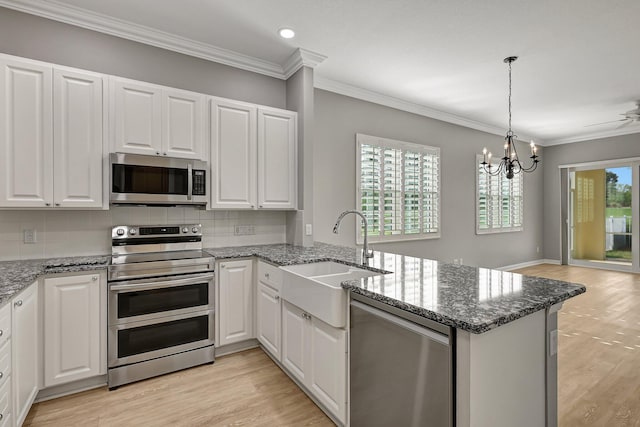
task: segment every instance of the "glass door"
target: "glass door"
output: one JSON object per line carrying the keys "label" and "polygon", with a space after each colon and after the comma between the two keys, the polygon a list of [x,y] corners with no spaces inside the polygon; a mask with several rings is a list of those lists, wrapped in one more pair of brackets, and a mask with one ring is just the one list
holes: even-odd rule
{"label": "glass door", "polygon": [[637,232],[638,210],[638,161],[627,163],[611,163],[603,167],[590,167],[570,168],[569,173],[569,264],[592,266],[619,270],[636,271],[638,267],[638,245]]}

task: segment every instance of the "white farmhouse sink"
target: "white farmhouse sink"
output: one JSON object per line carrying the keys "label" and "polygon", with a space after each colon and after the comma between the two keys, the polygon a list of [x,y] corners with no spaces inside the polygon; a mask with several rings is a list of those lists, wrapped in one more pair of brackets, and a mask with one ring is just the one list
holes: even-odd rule
{"label": "white farmhouse sink", "polygon": [[341,282],[382,274],[352,266],[334,262],[319,262],[308,264],[280,267],[284,272],[284,277],[282,293],[282,298],[332,326],[343,329],[346,325],[347,305],[347,291],[341,287]]}

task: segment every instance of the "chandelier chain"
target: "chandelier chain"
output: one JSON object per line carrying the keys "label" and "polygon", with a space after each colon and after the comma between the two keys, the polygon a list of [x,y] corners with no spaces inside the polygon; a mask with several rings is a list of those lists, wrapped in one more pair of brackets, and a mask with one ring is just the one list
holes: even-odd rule
{"label": "chandelier chain", "polygon": [[512,95],[512,62],[510,61],[508,62],[509,74],[509,85],[508,90],[509,88],[508,99],[508,129],[510,135],[512,132],[512,99],[511,101]]}

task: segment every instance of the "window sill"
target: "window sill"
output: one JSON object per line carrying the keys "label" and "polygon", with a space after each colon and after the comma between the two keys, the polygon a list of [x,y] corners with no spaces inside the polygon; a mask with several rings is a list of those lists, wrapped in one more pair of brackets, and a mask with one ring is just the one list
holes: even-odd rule
{"label": "window sill", "polygon": [[[370,237],[368,241],[369,245],[389,243],[395,243],[412,241],[425,240],[439,239],[441,237],[440,233],[430,235],[425,235],[401,237],[396,237],[394,236],[387,239],[378,239]],[[357,239],[356,244],[360,245],[364,244],[362,239]]]}

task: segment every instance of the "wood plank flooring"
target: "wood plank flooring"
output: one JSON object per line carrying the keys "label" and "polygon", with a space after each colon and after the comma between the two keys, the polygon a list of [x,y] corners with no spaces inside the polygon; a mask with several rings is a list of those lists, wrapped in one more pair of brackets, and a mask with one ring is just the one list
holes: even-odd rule
{"label": "wood plank flooring", "polygon": [[[219,358],[216,363],[125,386],[111,392],[103,388],[34,405],[24,426],[217,426],[221,425],[270,426],[299,426],[306,425],[329,426],[334,425],[261,350],[256,349]],[[585,426],[640,427],[640,275],[568,266],[540,265],[517,270],[521,273],[581,283],[587,285],[587,293],[566,301],[559,317],[559,427]]]}
{"label": "wood plank flooring", "polygon": [[614,427],[640,426],[640,275],[581,267],[553,265],[540,265],[517,270],[519,273],[581,283],[587,287],[586,293],[565,302],[559,316],[559,370],[558,374],[559,394],[559,427],[598,426]]}
{"label": "wood plank flooring", "polygon": [[32,408],[23,426],[80,426],[84,427],[173,426],[335,426],[330,420],[273,362],[261,349],[254,349],[218,358],[214,364],[202,366],[124,386],[109,392],[106,387],[36,404]]}

